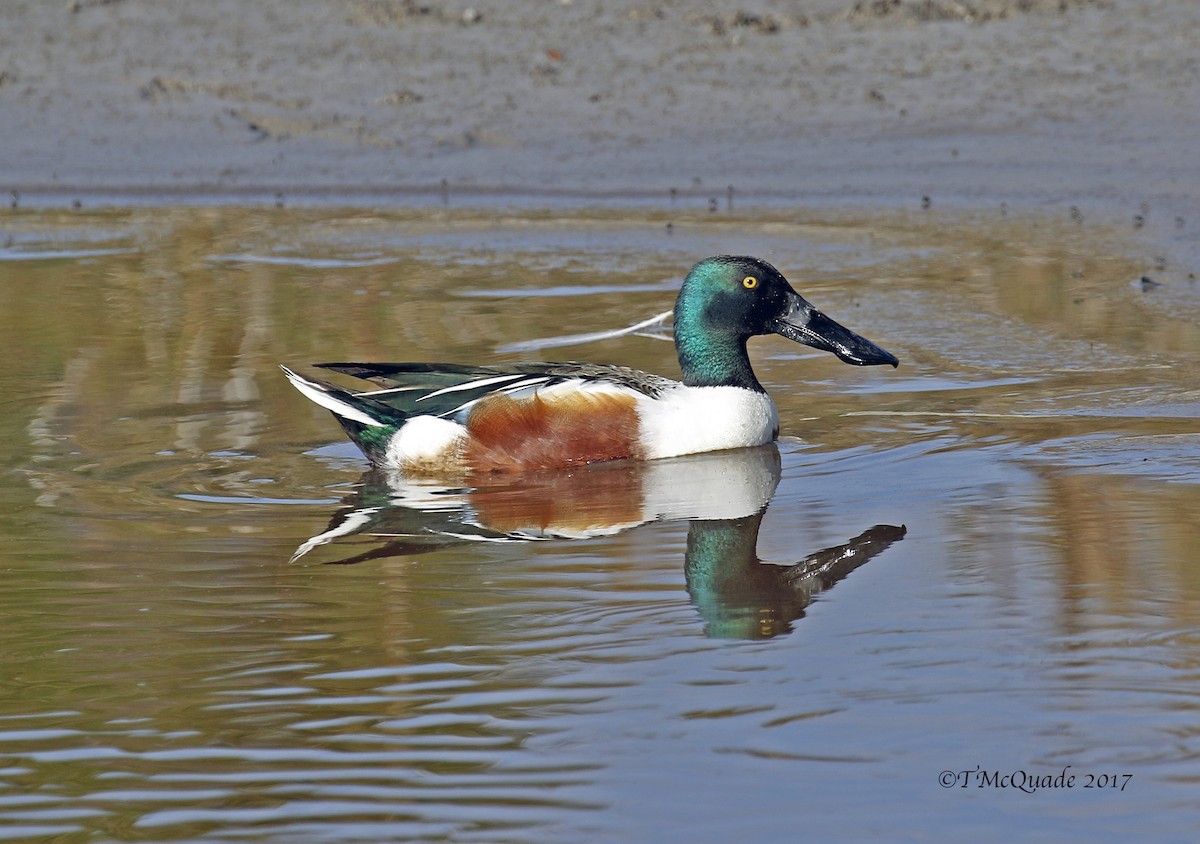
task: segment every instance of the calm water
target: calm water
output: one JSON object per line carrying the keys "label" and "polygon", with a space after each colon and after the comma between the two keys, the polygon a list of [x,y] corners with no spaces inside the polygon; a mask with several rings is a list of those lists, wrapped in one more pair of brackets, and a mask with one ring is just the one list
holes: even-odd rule
{"label": "calm water", "polygon": [[[7,363],[0,375],[0,838],[35,841],[694,841],[844,839],[1190,840],[1200,815],[1200,292],[1169,267],[1157,289],[1134,284],[1146,268],[1104,247],[1106,233],[1015,220],[674,216],[598,214],[534,215],[185,208],[86,213],[19,212],[0,222],[0,323]],[[614,465],[454,489],[372,475],[328,414],[293,392],[275,367],[327,360],[583,358],[675,372],[670,343],[643,335],[513,353],[510,344],[621,327],[669,307],[680,276],[700,256],[746,251],[773,260],[820,308],[901,356],[900,370],[858,369],[774,337],[753,343],[758,373],[780,404],[784,437],[776,447],[638,466]],[[1016,789],[1064,772],[1073,787]]]}

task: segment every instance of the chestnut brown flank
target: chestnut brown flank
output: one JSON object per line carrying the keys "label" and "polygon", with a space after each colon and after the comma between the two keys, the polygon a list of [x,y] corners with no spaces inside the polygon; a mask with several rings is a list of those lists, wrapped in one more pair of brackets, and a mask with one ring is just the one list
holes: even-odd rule
{"label": "chestnut brown flank", "polygon": [[527,399],[516,399],[503,395],[492,396],[478,402],[465,423],[469,434],[464,456],[467,466],[476,471],[521,471],[640,457],[638,421],[635,397],[617,394],[576,392],[545,398],[535,395]]}

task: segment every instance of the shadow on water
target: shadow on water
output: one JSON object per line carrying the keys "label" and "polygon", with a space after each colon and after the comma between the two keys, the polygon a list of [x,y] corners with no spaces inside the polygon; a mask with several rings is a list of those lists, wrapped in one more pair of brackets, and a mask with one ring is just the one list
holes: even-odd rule
{"label": "shadow on water", "polygon": [[469,488],[439,486],[379,470],[367,471],[324,530],[303,543],[292,558],[293,562],[326,545],[339,550],[352,539],[370,547],[323,561],[330,564],[354,564],[391,557],[406,557],[472,543],[522,543],[557,539],[578,540],[611,535],[653,521],[687,520],[688,524],[684,569],[689,597],[705,622],[705,634],[715,638],[766,639],[788,632],[814,598],[905,536],[905,526],[874,525],[841,545],[815,551],[797,562],[782,564],[763,562],[756,554],[761,523],[779,484],[781,464],[777,445],[645,463],[625,462],[526,474],[505,482],[493,481]]}

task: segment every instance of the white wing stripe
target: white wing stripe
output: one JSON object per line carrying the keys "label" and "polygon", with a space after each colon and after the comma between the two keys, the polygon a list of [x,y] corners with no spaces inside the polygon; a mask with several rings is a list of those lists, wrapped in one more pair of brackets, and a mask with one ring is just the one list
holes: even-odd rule
{"label": "white wing stripe", "polygon": [[506,393],[510,393],[518,391],[527,387],[547,382],[551,380],[547,375],[540,377],[533,377],[508,385],[504,386],[501,390]]}
{"label": "white wing stripe", "polygon": [[417,401],[423,401],[427,399],[454,392],[474,389],[500,383],[524,378],[526,376],[522,374],[510,374],[471,381],[438,390],[427,394],[417,399]]}
{"label": "white wing stripe", "polygon": [[355,395],[372,397],[404,392],[413,392],[424,389],[424,387],[395,387],[376,390],[359,392]]}
{"label": "white wing stripe", "polygon": [[315,403],[331,411],[339,416],[370,426],[380,427],[384,424],[371,417],[364,412],[337,398],[320,386],[309,381],[298,375],[286,367],[280,367],[296,389]]}
{"label": "white wing stripe", "polygon": [[479,402],[498,392],[502,392],[507,395],[541,383],[553,381],[551,376],[535,377],[513,384],[498,388],[498,390],[480,397],[473,399],[438,415],[444,418],[455,416],[467,410]]}

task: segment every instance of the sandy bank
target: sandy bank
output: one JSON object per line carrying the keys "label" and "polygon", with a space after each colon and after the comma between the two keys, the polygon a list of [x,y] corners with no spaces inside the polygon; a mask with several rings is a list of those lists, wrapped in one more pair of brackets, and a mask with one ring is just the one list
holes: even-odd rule
{"label": "sandy bank", "polygon": [[827,0],[726,4],[721,2],[538,0],[338,0],[211,0],[202,4],[143,0],[8,1],[0,10],[0,185],[27,198],[114,194],[367,192],[391,198],[415,191],[484,189],[549,194],[661,196],[672,187],[701,199],[733,185],[740,196],[810,203],[951,204],[1050,208],[1143,217],[1172,238],[1200,230],[1200,53],[1200,4],[1184,0]]}

